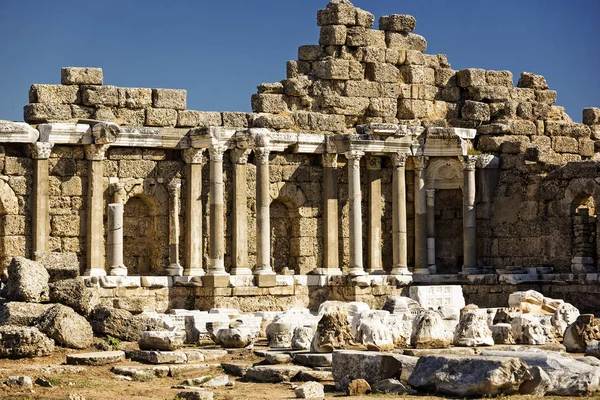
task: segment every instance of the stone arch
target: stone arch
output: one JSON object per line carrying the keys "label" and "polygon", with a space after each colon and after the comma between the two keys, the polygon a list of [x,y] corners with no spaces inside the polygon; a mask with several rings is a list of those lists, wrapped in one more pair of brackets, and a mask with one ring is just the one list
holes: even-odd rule
{"label": "stone arch", "polygon": [[168,207],[168,193],[163,185],[152,181],[133,185],[127,192],[124,207],[124,262],[130,275],[163,275],[168,264],[168,246],[169,230]]}

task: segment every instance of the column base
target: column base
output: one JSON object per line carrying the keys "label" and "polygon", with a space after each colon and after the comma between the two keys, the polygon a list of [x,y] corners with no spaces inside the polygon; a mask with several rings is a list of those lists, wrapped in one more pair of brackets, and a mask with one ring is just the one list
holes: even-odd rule
{"label": "column base", "polygon": [[338,268],[317,268],[314,270],[314,274],[318,275],[335,276],[339,276],[343,275],[342,269]]}
{"label": "column base", "polygon": [[85,270],[84,275],[85,276],[106,276],[107,274],[104,268],[90,268],[92,269]]}
{"label": "column base", "polygon": [[413,272],[414,275],[429,275],[430,273],[429,268],[415,268]]}
{"label": "column base", "polygon": [[367,273],[369,275],[387,275],[387,273],[382,269],[374,269],[372,270],[368,270]]}
{"label": "column base", "polygon": [[276,279],[277,277],[275,273],[267,274],[269,273],[262,273],[264,274],[259,274],[255,275],[255,285],[259,287],[275,287],[276,285]]}
{"label": "column base", "polygon": [[231,275],[253,275],[253,273],[251,269],[249,268],[233,268],[231,271]]}
{"label": "column base", "polygon": [[172,276],[183,276],[184,269],[183,268],[180,264],[171,264],[167,270],[167,275]]}
{"label": "column base", "polygon": [[200,277],[205,275],[205,271],[201,268],[192,268],[188,269],[184,269],[183,276],[198,276]]}
{"label": "column base", "polygon": [[407,267],[403,267],[395,266],[391,269],[390,275],[399,275],[403,276],[404,275],[409,276],[414,274],[410,271],[409,271]]}
{"label": "column base", "polygon": [[367,275],[363,268],[357,267],[352,267],[354,268],[350,268],[348,272],[348,275],[352,277],[361,276]]}
{"label": "column base", "polygon": [[224,275],[204,275],[202,278],[203,285],[206,287],[217,288],[221,288],[228,287],[230,282],[228,273]]}
{"label": "column base", "polygon": [[110,270],[110,276],[127,276],[128,274],[127,268],[123,266],[120,266],[116,267],[111,267]]}

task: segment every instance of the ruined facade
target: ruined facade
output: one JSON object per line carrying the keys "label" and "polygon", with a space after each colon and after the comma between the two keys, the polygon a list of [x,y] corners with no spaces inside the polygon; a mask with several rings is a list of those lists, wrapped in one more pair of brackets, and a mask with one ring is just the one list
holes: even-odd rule
{"label": "ruined facade", "polygon": [[571,121],[542,76],[523,72],[515,88],[510,71],[453,70],[446,56],[425,54],[427,42],[414,32],[415,18],[405,15],[383,16],[374,30],[374,15],[339,0],[318,11],[319,45],[300,46],[297,60],[288,61],[285,81],[260,85],[252,100],[253,113],[187,111],[185,90],[125,88],[104,85],[100,68],[63,68],[61,85],[32,85],[24,123],[0,122],[0,201],[2,217],[0,251],[4,266],[12,256],[38,257],[44,252],[77,254],[81,275],[111,303],[135,311],[181,307],[235,306],[242,309],[314,305],[325,299],[379,301],[389,294],[399,294],[411,283],[462,283],[467,297],[477,298],[480,305],[503,303],[516,284],[530,286],[583,307],[575,297],[596,291],[599,246],[596,211],[600,195],[596,142],[600,137],[600,109],[584,109],[582,125]]}

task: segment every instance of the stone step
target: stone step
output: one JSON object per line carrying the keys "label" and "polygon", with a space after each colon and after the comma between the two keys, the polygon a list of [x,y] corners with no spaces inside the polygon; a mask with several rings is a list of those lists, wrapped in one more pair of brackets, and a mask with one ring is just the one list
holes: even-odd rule
{"label": "stone step", "polygon": [[138,362],[149,364],[178,364],[187,363],[187,356],[184,352],[178,351],[164,351],[142,350],[130,350],[126,352],[127,358]]}
{"label": "stone step", "polygon": [[121,351],[106,351],[104,352],[80,353],[73,354],[69,354],[66,356],[67,360],[67,364],[72,365],[81,365],[100,366],[104,365],[117,363],[125,360],[125,352]]}

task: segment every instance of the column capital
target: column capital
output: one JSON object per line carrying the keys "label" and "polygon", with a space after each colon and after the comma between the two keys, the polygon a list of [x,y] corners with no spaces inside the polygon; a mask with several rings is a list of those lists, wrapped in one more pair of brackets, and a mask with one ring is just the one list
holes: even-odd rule
{"label": "column capital", "polygon": [[223,157],[226,150],[227,150],[227,146],[223,144],[218,144],[209,148],[209,157],[211,161],[223,161]]}
{"label": "column capital", "polygon": [[203,164],[205,160],[205,155],[204,153],[205,149],[197,148],[188,148],[183,150],[182,158],[186,164]]}
{"label": "column capital", "polygon": [[405,167],[408,156],[406,153],[397,152],[393,154],[392,153],[391,159],[393,163],[394,167]]}
{"label": "column capital", "polygon": [[245,149],[235,148],[230,152],[230,156],[232,163],[240,165],[247,164],[249,155],[251,151],[249,149]]}
{"label": "column capital", "polygon": [[368,170],[380,170],[381,168],[381,158],[376,156],[368,155],[366,158],[366,165]]}
{"label": "column capital", "polygon": [[322,154],[322,163],[324,167],[333,168],[337,168],[338,166],[337,160],[338,154],[334,153],[324,153],[326,154]]}
{"label": "column capital", "polygon": [[180,194],[181,184],[180,182],[172,182],[168,184],[169,192],[172,196],[177,196]]}
{"label": "column capital", "polygon": [[358,150],[350,150],[345,153],[346,158],[350,160],[358,160],[365,155],[365,152]]}
{"label": "column capital", "polygon": [[47,159],[50,157],[51,151],[54,145],[53,143],[47,142],[36,142],[32,144],[31,143],[30,147],[33,159]]}
{"label": "column capital", "polygon": [[97,161],[101,161],[106,159],[106,153],[109,148],[109,144],[94,145],[96,144],[85,145],[84,147],[87,160]]}
{"label": "column capital", "polygon": [[117,182],[113,184],[112,185],[114,199],[114,203],[121,203],[121,204],[125,203],[126,195],[125,185],[121,182]]}
{"label": "column capital", "polygon": [[426,168],[427,158],[428,157],[422,156],[414,156],[413,159],[414,169],[417,170],[422,170]]}
{"label": "column capital", "polygon": [[469,156],[464,156],[463,165],[464,165],[464,169],[467,170],[471,171],[475,170],[477,161],[479,157],[475,155],[467,155]]}
{"label": "column capital", "polygon": [[264,164],[268,163],[269,156],[271,151],[269,148],[265,147],[259,147],[254,149],[255,159],[257,164]]}
{"label": "column capital", "polygon": [[434,198],[435,196],[436,189],[426,189],[426,197],[429,198]]}

